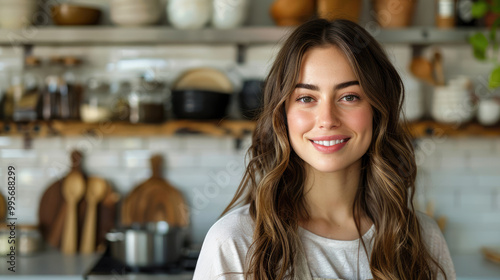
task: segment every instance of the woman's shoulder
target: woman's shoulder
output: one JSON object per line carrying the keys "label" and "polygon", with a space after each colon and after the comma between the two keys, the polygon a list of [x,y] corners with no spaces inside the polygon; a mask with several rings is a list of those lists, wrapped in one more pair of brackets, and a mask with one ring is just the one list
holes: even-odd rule
{"label": "woman's shoulder", "polygon": [[219,220],[212,225],[207,234],[206,239],[209,239],[213,242],[220,243],[218,244],[224,243],[229,240],[242,240],[247,241],[251,240],[253,234],[253,230],[254,224],[249,212],[249,205],[245,205],[233,210],[219,219]]}

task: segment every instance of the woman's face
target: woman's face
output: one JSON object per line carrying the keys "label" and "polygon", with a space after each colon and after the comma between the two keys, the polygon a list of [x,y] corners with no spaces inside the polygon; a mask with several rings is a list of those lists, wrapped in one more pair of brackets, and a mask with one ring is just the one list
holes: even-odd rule
{"label": "woman's face", "polygon": [[335,46],[310,48],[304,55],[300,71],[299,79],[293,92],[286,103],[286,111],[289,136],[292,148],[309,166],[321,172],[334,172],[343,170],[359,162],[368,149],[372,139],[372,109],[345,55]]}

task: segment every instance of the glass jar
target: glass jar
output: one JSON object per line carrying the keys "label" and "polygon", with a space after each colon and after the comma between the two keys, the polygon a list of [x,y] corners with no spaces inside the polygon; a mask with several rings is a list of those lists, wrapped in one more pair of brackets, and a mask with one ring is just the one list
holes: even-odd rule
{"label": "glass jar", "polygon": [[130,111],[130,122],[135,123],[162,123],[166,118],[165,109],[165,105],[167,97],[167,88],[163,82],[156,80],[141,78],[140,81],[135,83],[132,87],[131,93],[129,97]]}
{"label": "glass jar", "polygon": [[13,117],[14,121],[32,121],[42,117],[42,109],[40,100],[43,92],[43,71],[41,61],[38,57],[28,56],[25,60],[25,64],[22,79],[23,92],[21,97],[15,104],[14,113]]}
{"label": "glass jar", "polygon": [[83,122],[92,123],[107,121],[111,119],[112,112],[110,108],[111,108],[111,101],[112,101],[109,88],[109,84],[105,81],[93,78],[89,80],[86,88],[83,101],[81,105],[80,110],[81,119]]}
{"label": "glass jar", "polygon": [[113,94],[112,103],[112,121],[130,121],[130,113],[129,96],[131,92],[131,84],[127,81],[118,81],[116,84],[116,90],[112,90],[112,96]]}
{"label": "glass jar", "polygon": [[83,63],[81,59],[73,56],[68,56],[63,59],[64,67],[64,71],[63,75],[65,91],[67,92],[67,99],[69,111],[68,116],[69,119],[80,120],[80,107],[82,102],[83,96],[83,87],[81,78],[82,76],[82,72],[81,68]]}
{"label": "glass jar", "polygon": [[[47,120],[54,119],[63,119],[68,118],[69,114],[69,109],[67,105],[67,91],[64,90],[64,81],[62,76],[63,72],[63,58],[59,57],[51,57],[49,63],[49,65],[47,70],[48,74],[45,78],[45,85],[46,89],[43,94],[42,102],[43,106],[43,119]],[[63,92],[61,94],[61,88],[63,88]]]}
{"label": "glass jar", "polygon": [[20,256],[27,256],[35,254],[43,249],[43,242],[41,234],[37,226],[33,225],[20,225],[18,228],[18,232],[17,251]]}

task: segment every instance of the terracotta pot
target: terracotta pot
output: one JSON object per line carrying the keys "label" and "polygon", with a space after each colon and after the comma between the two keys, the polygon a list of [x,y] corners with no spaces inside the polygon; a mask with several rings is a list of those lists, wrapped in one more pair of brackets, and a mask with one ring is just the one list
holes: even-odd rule
{"label": "terracotta pot", "polygon": [[356,22],[360,21],[359,20],[362,3],[362,0],[352,0],[348,1],[340,0],[317,0],[317,13],[320,18],[324,18],[329,20],[338,19],[347,19]]}
{"label": "terracotta pot", "polygon": [[309,19],[314,15],[315,7],[314,1],[310,0],[275,0],[275,2],[271,5],[270,12],[273,19],[277,25],[282,26],[292,26],[299,25]]}
{"label": "terracotta pot", "polygon": [[410,25],[412,21],[415,7],[417,0],[374,0],[373,4],[376,14],[376,18],[380,26],[387,28],[393,28],[406,27]]}

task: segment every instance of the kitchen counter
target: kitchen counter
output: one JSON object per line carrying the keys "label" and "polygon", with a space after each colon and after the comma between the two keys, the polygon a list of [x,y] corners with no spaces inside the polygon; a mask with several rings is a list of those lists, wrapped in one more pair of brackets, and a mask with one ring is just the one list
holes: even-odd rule
{"label": "kitchen counter", "polygon": [[9,265],[7,262],[8,258],[4,257],[0,258],[0,279],[28,279],[45,280],[57,279],[80,280],[84,279],[83,275],[95,264],[100,257],[100,254],[82,255],[77,255],[69,256],[61,254],[60,252],[52,249],[53,250],[48,250],[29,256],[16,256],[15,272],[8,271]]}
{"label": "kitchen counter", "polygon": [[[80,280],[84,279],[93,280],[111,280],[115,279],[126,280],[154,280],[158,279],[173,280],[185,280],[192,279],[193,272],[189,271],[178,274],[149,274],[131,273],[123,274],[118,271],[109,275],[90,275],[86,276],[90,269],[94,266],[101,256],[100,254],[66,256],[55,250],[48,250],[33,256],[25,257],[17,257],[16,264],[16,272],[12,272],[8,271],[7,258],[0,258],[0,280],[14,279],[41,280],[63,279],[66,280]],[[479,254],[470,254],[468,255],[456,255],[452,256],[457,274],[457,280],[500,280],[500,265],[487,261]]]}

